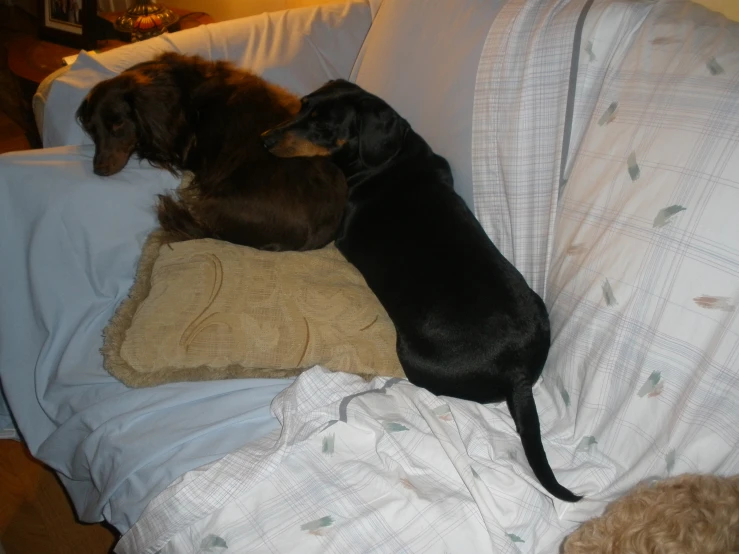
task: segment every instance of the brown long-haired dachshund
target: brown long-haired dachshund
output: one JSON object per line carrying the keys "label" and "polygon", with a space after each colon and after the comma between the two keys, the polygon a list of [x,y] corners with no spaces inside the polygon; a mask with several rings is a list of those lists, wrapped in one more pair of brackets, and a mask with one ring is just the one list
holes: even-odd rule
{"label": "brown long-haired dachshund", "polygon": [[95,143],[94,172],[105,177],[121,171],[133,154],[173,173],[191,171],[194,175],[192,182],[171,195],[160,195],[157,208],[160,225],[176,240],[211,237],[266,250],[307,250],[321,247],[333,240],[342,216],[347,194],[345,178],[334,164],[323,158],[280,159],[269,154],[260,141],[260,133],[295,115],[301,106],[297,97],[249,72],[237,69],[226,61],[209,62],[195,56],[166,52],[149,61],[133,66],[119,75],[95,85],[77,110],[77,120]]}

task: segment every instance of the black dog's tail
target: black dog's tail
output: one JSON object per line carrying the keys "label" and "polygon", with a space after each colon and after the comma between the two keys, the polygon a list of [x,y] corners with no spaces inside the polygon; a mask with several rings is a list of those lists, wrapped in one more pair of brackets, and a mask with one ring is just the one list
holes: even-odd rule
{"label": "black dog's tail", "polygon": [[158,195],[158,201],[156,209],[159,222],[162,229],[168,233],[173,241],[178,241],[206,238],[212,235],[199,224],[188,208],[185,202],[180,198],[175,199],[170,194]]}
{"label": "black dog's tail", "polygon": [[542,442],[539,419],[534,400],[531,384],[526,379],[522,378],[513,383],[512,391],[506,400],[521,439],[526,457],[537,479],[550,494],[564,501],[571,502],[578,502],[583,497],[573,494],[570,490],[559,484],[549,464]]}

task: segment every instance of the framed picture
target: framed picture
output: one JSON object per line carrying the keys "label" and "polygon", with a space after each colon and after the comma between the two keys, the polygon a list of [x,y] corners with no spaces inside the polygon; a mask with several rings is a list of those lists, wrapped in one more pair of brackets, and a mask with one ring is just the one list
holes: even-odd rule
{"label": "framed picture", "polygon": [[52,42],[82,49],[93,49],[95,45],[94,25],[97,13],[97,0],[38,0],[39,38]]}

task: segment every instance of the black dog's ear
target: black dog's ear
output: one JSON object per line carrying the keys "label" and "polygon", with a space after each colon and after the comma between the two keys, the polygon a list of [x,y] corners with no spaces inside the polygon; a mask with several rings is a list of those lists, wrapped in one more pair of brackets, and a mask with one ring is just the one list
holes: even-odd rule
{"label": "black dog's ear", "polygon": [[401,148],[407,125],[403,119],[389,106],[384,102],[376,98],[362,99],[358,112],[358,147],[360,159],[364,166],[375,167],[395,156]]}

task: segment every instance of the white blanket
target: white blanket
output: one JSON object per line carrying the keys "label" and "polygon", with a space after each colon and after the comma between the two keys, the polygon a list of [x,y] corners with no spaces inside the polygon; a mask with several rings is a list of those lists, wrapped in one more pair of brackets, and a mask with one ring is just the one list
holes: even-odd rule
{"label": "white blanket", "polygon": [[[532,476],[505,405],[486,406],[450,398],[438,398],[406,381],[378,378],[368,384],[356,376],[315,368],[304,373],[273,402],[272,409],[283,426],[278,439],[275,434],[186,476],[152,501],[141,520],[120,542],[115,552],[137,554],[207,552],[353,553],[426,554],[535,551],[553,553],[567,526],[559,523],[555,505]],[[550,456],[556,472],[560,457],[550,447]],[[536,537],[523,545],[523,528]],[[568,484],[568,475],[557,472],[563,483]]]}

